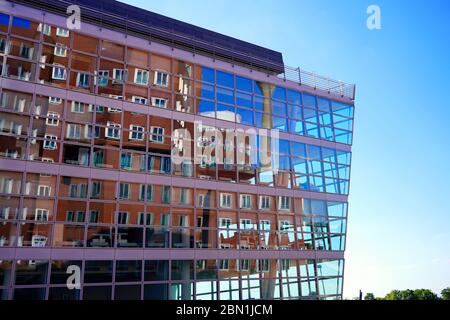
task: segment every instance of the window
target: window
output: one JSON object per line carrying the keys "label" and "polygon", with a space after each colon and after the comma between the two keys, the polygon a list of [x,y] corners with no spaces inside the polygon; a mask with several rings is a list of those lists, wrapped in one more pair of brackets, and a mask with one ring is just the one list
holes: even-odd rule
{"label": "window", "polygon": [[67,211],[66,214],[66,221],[69,222],[74,222],[75,218],[75,212],[73,211]]}
{"label": "window", "polygon": [[240,226],[241,230],[246,230],[253,229],[253,227],[251,219],[241,219],[240,222]]}
{"label": "window", "polygon": [[287,196],[281,196],[277,199],[279,199],[278,208],[280,210],[289,210],[290,208],[290,198]]}
{"label": "window", "polygon": [[203,195],[198,195],[198,201],[197,206],[200,207],[204,207],[205,204],[204,201],[205,196]]}
{"label": "window", "polygon": [[240,197],[240,208],[243,209],[251,209],[251,195],[243,194],[241,194]]}
{"label": "window", "polygon": [[80,102],[74,101],[72,101],[71,108],[71,112],[74,113],[84,113],[85,111],[85,104]]}
{"label": "window", "polygon": [[62,103],[62,98],[56,97],[49,97],[49,103],[51,104],[58,105]]}
{"label": "window", "polygon": [[221,193],[220,196],[220,206],[223,208],[231,208],[232,204],[232,196],[231,194]]}
{"label": "window", "polygon": [[118,219],[117,223],[120,224],[128,224],[128,219],[129,215],[128,212],[118,212]]}
{"label": "window", "polygon": [[269,260],[265,259],[266,260],[257,260],[257,267],[258,271],[267,272],[270,270]]}
{"label": "window", "polygon": [[64,44],[60,44],[58,42],[54,48],[54,55],[56,56],[63,57],[67,57],[67,48]]}
{"label": "window", "polygon": [[97,85],[101,87],[104,87],[108,85],[109,77],[109,70],[99,70],[98,72]]}
{"label": "window", "polygon": [[81,125],[75,124],[67,124],[67,128],[66,137],[69,139],[80,139],[81,137]]}
{"label": "window", "polygon": [[188,204],[188,192],[189,192],[187,188],[181,188],[180,191],[180,204]]}
{"label": "window", "polygon": [[157,143],[163,143],[164,128],[160,127],[153,127],[152,125],[151,130],[150,141]]}
{"label": "window", "polygon": [[57,140],[57,136],[53,135],[45,135],[45,138],[43,148],[47,150],[55,150],[57,149],[57,145],[56,140]]}
{"label": "window", "polygon": [[51,188],[50,186],[42,185],[38,185],[37,194],[38,196],[45,197],[49,197],[51,192]]}
{"label": "window", "polygon": [[78,72],[76,82],[76,86],[82,88],[88,88],[89,86],[89,74],[85,73]]}
{"label": "window", "polygon": [[99,221],[99,211],[95,210],[91,210],[90,212],[89,221],[91,223],[98,223]]}
{"label": "window", "polygon": [[33,55],[34,48],[30,48],[29,46],[24,43],[21,43],[19,50],[19,56],[26,59],[31,59]]}
{"label": "window", "polygon": [[48,36],[52,35],[51,34],[51,26],[47,24],[39,24],[38,29],[38,31],[40,31],[44,34]]}
{"label": "window", "polygon": [[107,124],[107,128],[105,128],[105,136],[108,138],[119,140],[120,138],[120,131],[121,125],[113,122],[108,121]]}
{"label": "window", "polygon": [[164,213],[162,214],[161,215],[161,226],[168,226],[170,222],[170,214]]}
{"label": "window", "polygon": [[162,203],[170,203],[171,189],[171,187],[169,186],[163,186],[162,188],[162,192],[161,199]]}
{"label": "window", "polygon": [[168,100],[163,98],[152,97],[151,99],[152,101],[152,106],[154,107],[163,108],[167,108],[167,104]]}
{"label": "window", "polygon": [[131,152],[122,152],[121,155],[121,169],[131,170],[132,168],[132,162],[133,156]]}
{"label": "window", "polygon": [[147,98],[136,96],[132,96],[132,101],[135,103],[142,104],[146,105],[148,101]]}
{"label": "window", "polygon": [[3,55],[6,51],[6,39],[2,38],[1,40],[0,38],[0,53],[3,53]]}
{"label": "window", "polygon": [[25,107],[26,100],[25,98],[21,98],[15,95],[14,100],[13,110],[19,112],[23,112]]}
{"label": "window", "polygon": [[260,220],[260,224],[259,222],[260,227],[260,231],[270,231],[270,227],[271,223],[270,220]]}
{"label": "window", "polygon": [[229,229],[231,225],[231,219],[227,218],[220,218],[219,221],[219,226],[220,228]]}
{"label": "window", "polygon": [[46,125],[51,126],[58,126],[59,124],[59,120],[60,116],[59,114],[55,112],[49,111],[47,114]]}
{"label": "window", "polygon": [[10,194],[12,193],[13,185],[13,179],[8,177],[4,177],[0,178],[0,193]]}
{"label": "window", "polygon": [[188,222],[187,215],[180,215],[178,221],[178,226],[182,227],[186,227],[188,226]]}
{"label": "window", "polygon": [[144,127],[140,126],[132,125],[130,125],[129,139],[131,140],[142,141],[144,140]]}
{"label": "window", "polygon": [[265,210],[269,210],[270,208],[270,200],[271,200],[269,196],[260,196],[260,200],[259,209]]}
{"label": "window", "polygon": [[236,264],[241,271],[248,271],[249,269],[249,260],[247,259],[242,259],[244,260],[240,260],[236,261],[239,263]]}
{"label": "window", "polygon": [[139,200],[144,201],[144,200],[151,201],[153,200],[153,186],[151,185],[146,185],[142,184],[140,185]]}
{"label": "window", "polygon": [[87,194],[87,184],[78,184],[80,185],[74,184],[70,184],[69,187],[69,197],[74,198],[86,198]]}
{"label": "window", "polygon": [[168,86],[169,77],[168,73],[161,71],[155,71],[154,76],[154,85],[166,87]]}
{"label": "window", "polygon": [[91,198],[94,199],[98,199],[100,198],[101,188],[101,183],[97,181],[93,181],[92,183]]}
{"label": "window", "polygon": [[126,183],[120,183],[119,190],[119,199],[129,199],[130,195],[130,188],[131,188],[130,184]]}
{"label": "window", "polygon": [[281,220],[280,222],[279,220],[279,231],[289,231],[287,230],[291,229],[291,223],[289,221],[285,220]]}
{"label": "window", "polygon": [[56,29],[56,36],[63,37],[69,37],[69,30],[67,29],[62,28],[58,27]]}
{"label": "window", "polygon": [[229,262],[231,261],[227,260],[219,260],[219,269],[222,270],[229,270]]}
{"label": "window", "polygon": [[135,70],[134,81],[137,84],[145,85],[148,85],[149,73],[149,71],[140,69],[137,69]]}
{"label": "window", "polygon": [[52,78],[55,80],[66,80],[66,69],[62,66],[55,66],[53,67]]}
{"label": "window", "polygon": [[[1,207],[0,210],[0,220],[7,220],[9,219],[10,207]],[[3,224],[5,224],[4,222]]]}
{"label": "window", "polygon": [[153,223],[152,218],[152,214],[150,213],[146,213],[140,212],[138,216],[138,224],[141,225],[152,225]]}
{"label": "window", "polygon": [[34,220],[37,221],[48,221],[48,213],[49,213],[47,209],[43,209],[37,208],[35,210],[35,215]]}
{"label": "window", "polygon": [[126,70],[124,69],[113,69],[113,84],[118,83],[122,83],[124,82]]}

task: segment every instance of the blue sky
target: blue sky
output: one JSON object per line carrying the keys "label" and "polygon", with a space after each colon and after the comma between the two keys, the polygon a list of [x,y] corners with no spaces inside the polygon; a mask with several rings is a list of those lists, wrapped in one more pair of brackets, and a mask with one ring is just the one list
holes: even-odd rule
{"label": "blue sky", "polygon": [[[355,129],[345,277],[344,296],[350,298],[358,295],[359,289],[381,295],[393,289],[428,288],[438,291],[450,285],[450,206],[446,202],[450,195],[450,107],[448,96],[450,81],[450,2],[443,0],[427,1],[303,0],[270,1],[230,0],[224,1],[192,0],[188,2],[179,0],[154,1],[126,0],[127,3],[282,52],[286,64],[357,84]],[[373,3],[381,7],[382,29],[369,31],[366,27],[366,8]]]}

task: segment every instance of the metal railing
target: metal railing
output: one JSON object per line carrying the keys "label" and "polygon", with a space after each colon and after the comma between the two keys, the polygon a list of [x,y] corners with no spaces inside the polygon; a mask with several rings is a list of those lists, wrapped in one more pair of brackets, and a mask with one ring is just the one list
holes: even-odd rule
{"label": "metal railing", "polygon": [[279,74],[278,77],[284,80],[287,80],[295,82],[299,84],[308,86],[313,88],[322,90],[342,96],[354,100],[355,98],[355,85],[346,83],[342,81],[336,80],[310,72],[303,70],[298,67],[296,68],[285,66],[284,69],[284,73]]}

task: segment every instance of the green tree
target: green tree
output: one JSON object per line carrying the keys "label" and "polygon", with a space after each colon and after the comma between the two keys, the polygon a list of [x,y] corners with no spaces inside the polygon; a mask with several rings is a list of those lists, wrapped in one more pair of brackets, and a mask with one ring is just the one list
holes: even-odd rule
{"label": "green tree", "polygon": [[415,291],[408,289],[406,290],[404,290],[400,291],[400,300],[418,300],[415,294]]}
{"label": "green tree", "polygon": [[398,290],[393,290],[387,294],[384,299],[385,300],[401,300],[401,292]]}
{"label": "green tree", "polygon": [[436,294],[430,290],[426,289],[417,289],[415,290],[414,291],[414,295],[416,300],[437,300],[439,299],[437,295],[438,294]]}
{"label": "green tree", "polygon": [[364,298],[364,300],[376,300],[376,299],[373,293],[367,293]]}
{"label": "green tree", "polygon": [[450,287],[448,287],[444,289],[441,292],[441,296],[443,300],[450,300]]}

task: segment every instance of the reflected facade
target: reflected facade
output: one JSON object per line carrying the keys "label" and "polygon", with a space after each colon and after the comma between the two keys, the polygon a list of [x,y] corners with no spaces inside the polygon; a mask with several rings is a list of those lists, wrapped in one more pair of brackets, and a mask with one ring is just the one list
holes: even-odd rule
{"label": "reflected facade", "polygon": [[[343,281],[354,107],[353,99],[265,75],[274,71],[249,70],[179,49],[174,50],[163,43],[155,45],[131,34],[124,40],[114,33],[100,37],[97,26],[87,24],[82,30],[68,30],[62,17],[47,12],[44,22],[37,19],[42,9],[26,7],[19,0],[15,7],[5,5],[0,15],[0,299],[139,300],[341,299]],[[232,129],[279,130],[279,141],[258,137],[219,139],[207,132],[225,133]],[[174,161],[173,150],[214,148],[214,152],[200,161]],[[81,270],[80,288],[70,289],[66,284],[69,267]],[[219,153],[230,154],[235,160],[240,151],[249,162],[220,162]],[[269,165],[260,161],[264,146],[271,150]]]}

